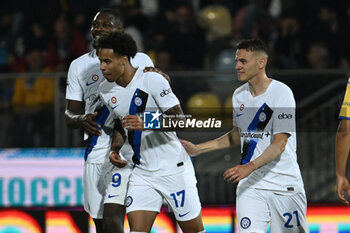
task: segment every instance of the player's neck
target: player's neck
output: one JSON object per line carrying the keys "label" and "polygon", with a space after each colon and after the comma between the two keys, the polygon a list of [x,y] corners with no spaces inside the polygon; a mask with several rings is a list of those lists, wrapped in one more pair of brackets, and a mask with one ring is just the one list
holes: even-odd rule
{"label": "player's neck", "polygon": [[257,77],[253,79],[248,82],[249,86],[249,89],[253,97],[259,96],[260,95],[266,92],[266,91],[270,84],[272,80],[265,75],[267,74],[265,74],[261,76],[257,76]]}
{"label": "player's neck", "polygon": [[126,67],[125,71],[122,78],[118,84],[119,85],[123,87],[125,87],[130,83],[133,78],[135,74],[137,69],[136,69],[130,65],[131,66]]}

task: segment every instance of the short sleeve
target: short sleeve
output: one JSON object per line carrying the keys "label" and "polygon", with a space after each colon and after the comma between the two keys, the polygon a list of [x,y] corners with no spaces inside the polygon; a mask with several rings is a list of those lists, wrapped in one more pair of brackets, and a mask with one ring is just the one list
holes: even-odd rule
{"label": "short sleeve", "polygon": [[160,74],[153,72],[147,72],[145,78],[147,79],[148,85],[149,90],[151,94],[161,111],[164,112],[173,107],[181,103],[173,92],[168,81],[162,76]]}
{"label": "short sleeve", "polygon": [[347,85],[345,94],[344,99],[342,103],[341,110],[340,109],[339,119],[345,119],[350,120],[350,77],[347,84]]}
{"label": "short sleeve", "polygon": [[79,101],[83,101],[83,91],[79,83],[79,78],[78,65],[76,61],[73,61],[70,66],[68,71],[68,75],[66,85],[66,99],[74,100]]}
{"label": "short sleeve", "polygon": [[284,133],[292,134],[292,133],[296,132],[296,117],[295,113],[296,105],[295,103],[294,96],[290,88],[286,86],[278,89],[278,94],[276,97],[276,103],[273,110],[273,134]]}
{"label": "short sleeve", "polygon": [[151,59],[147,54],[138,52],[135,56],[135,57],[131,59],[131,65],[136,68],[139,67],[150,67],[148,66],[154,67],[154,65]]}

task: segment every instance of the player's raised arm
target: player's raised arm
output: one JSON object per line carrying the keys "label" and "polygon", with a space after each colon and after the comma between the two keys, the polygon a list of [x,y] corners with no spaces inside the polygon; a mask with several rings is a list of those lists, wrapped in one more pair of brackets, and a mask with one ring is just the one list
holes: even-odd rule
{"label": "player's raised arm", "polygon": [[203,143],[198,144],[194,144],[186,140],[180,140],[180,141],[187,152],[190,156],[196,156],[206,152],[208,152],[216,150],[228,148],[232,146],[235,146],[240,144],[240,137],[237,126],[236,128],[235,126],[231,131],[220,137]]}

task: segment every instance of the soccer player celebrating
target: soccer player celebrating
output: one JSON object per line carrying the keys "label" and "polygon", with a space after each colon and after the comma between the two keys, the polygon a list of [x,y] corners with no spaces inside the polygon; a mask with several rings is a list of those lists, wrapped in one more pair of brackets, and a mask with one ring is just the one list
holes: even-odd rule
{"label": "soccer player celebrating", "polygon": [[[110,116],[108,109],[102,103],[99,99],[98,90],[99,85],[104,79],[100,69],[100,64],[96,50],[94,50],[74,60],[71,64],[68,73],[66,95],[66,108],[65,115],[68,126],[75,128],[82,128],[85,132],[85,138],[86,146],[83,182],[84,188],[84,208],[90,215],[93,219],[96,226],[97,233],[109,232],[118,233],[124,232],[125,204],[127,184],[131,169],[128,165],[123,168],[114,167],[109,161],[109,157],[113,128],[113,120]],[[109,9],[102,9],[95,16],[92,22],[91,33],[93,37],[93,45],[95,49],[99,37],[115,31],[123,31],[122,23],[119,15],[116,11]],[[151,59],[146,54],[140,53],[136,53],[135,57],[131,60],[131,64],[135,67],[142,67],[153,66]]]}
{"label": "soccer player celebrating", "polygon": [[196,156],[202,153],[241,144],[241,164],[228,169],[224,174],[224,178],[229,182],[239,182],[236,193],[237,193],[236,206],[240,232],[244,233],[259,232],[257,233],[267,232],[269,222],[272,232],[309,232],[306,220],[306,214],[307,202],[300,170],[297,163],[295,123],[295,101],[292,92],[288,86],[276,80],[267,77],[265,70],[268,58],[266,45],[260,40],[244,40],[238,44],[236,54],[236,69],[239,81],[247,82],[240,87],[236,89],[233,95],[233,130],[219,138],[196,145],[182,139],[182,144],[190,155]]}
{"label": "soccer player celebrating", "polygon": [[[130,178],[127,197],[127,214],[131,232],[150,232],[154,221],[161,208],[164,198],[172,210],[181,228],[184,233],[193,233],[204,232],[201,214],[201,205],[199,199],[193,165],[188,155],[182,146],[174,131],[169,132],[161,130],[143,130],[143,120],[138,116],[150,112],[156,120],[163,113],[170,115],[183,115],[178,99],[171,90],[169,83],[160,75],[154,72],[145,73],[140,69],[134,68],[130,63],[130,59],[136,55],[136,45],[134,40],[127,34],[119,32],[100,38],[98,45],[98,54],[100,61],[100,67],[104,76],[108,80],[100,84],[100,95],[110,110],[116,122],[122,122],[123,129],[120,134],[125,132],[126,140],[122,148],[111,153],[111,161],[119,161],[115,157],[122,153],[134,167]],[[164,95],[164,89],[168,91]]]}

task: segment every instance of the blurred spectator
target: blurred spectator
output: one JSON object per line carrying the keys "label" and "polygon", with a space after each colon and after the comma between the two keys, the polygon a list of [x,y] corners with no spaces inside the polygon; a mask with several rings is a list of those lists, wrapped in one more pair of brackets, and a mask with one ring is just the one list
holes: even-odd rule
{"label": "blurred spectator", "polygon": [[88,48],[85,38],[85,35],[79,30],[79,26],[80,20],[78,15],[76,19],[76,24],[72,28],[69,23],[69,20],[66,15],[62,14],[54,21],[53,28],[53,36],[50,41],[48,46],[48,50],[47,59],[49,66],[55,71],[66,71],[70,62],[75,58],[87,52]]}
{"label": "blurred spectator", "polygon": [[304,37],[305,45],[309,46],[316,42],[321,42],[325,46],[328,51],[328,55],[330,56],[329,61],[332,63],[329,65],[333,66],[339,62],[339,57],[343,49],[339,43],[339,23],[337,17],[337,13],[330,2],[324,2],[320,7],[317,12],[318,12],[316,19],[312,20],[309,27],[305,28]]}
{"label": "blurred spectator", "polygon": [[206,39],[204,31],[196,22],[194,13],[190,6],[185,3],[181,3],[175,7],[174,12],[174,16],[173,21],[168,29],[167,33],[164,41],[167,48],[171,55],[171,61],[175,68],[179,70],[199,70],[203,68],[205,53],[206,55]]}
{"label": "blurred spectator", "polygon": [[1,128],[0,135],[0,147],[11,147],[13,142],[13,131],[14,123],[12,111],[11,106],[11,99],[13,92],[13,82],[10,81],[5,79],[0,79],[0,122],[2,122],[3,123]]}
{"label": "blurred spectator", "polygon": [[284,69],[292,69],[298,67],[298,61],[300,58],[301,46],[300,25],[297,18],[291,15],[285,15],[280,19],[278,32],[274,47],[274,51],[276,58],[276,67]]}
{"label": "blurred spectator", "polygon": [[349,29],[350,27],[350,4],[348,1],[347,4],[344,4],[341,11],[340,10],[339,19],[340,17],[339,24],[340,22],[339,29],[339,38],[341,41],[339,42],[339,46],[341,46],[341,54],[339,55],[340,59],[339,63],[337,65],[338,67],[343,68],[350,68],[350,43],[349,45],[350,37]]}
{"label": "blurred spectator", "polygon": [[36,49],[27,52],[26,57],[26,61],[28,65],[27,72],[27,77],[23,77],[16,79],[14,86],[14,90],[12,98],[12,104],[16,122],[15,131],[14,146],[25,147],[32,147],[53,146],[53,116],[54,90],[54,79],[51,77],[31,76],[32,72],[36,73],[41,72],[46,73],[51,72],[51,69],[45,66],[43,51]]}
{"label": "blurred spectator", "polygon": [[327,48],[324,44],[320,43],[312,43],[308,50],[306,55],[307,61],[307,68],[316,69],[329,68],[329,52]]}

